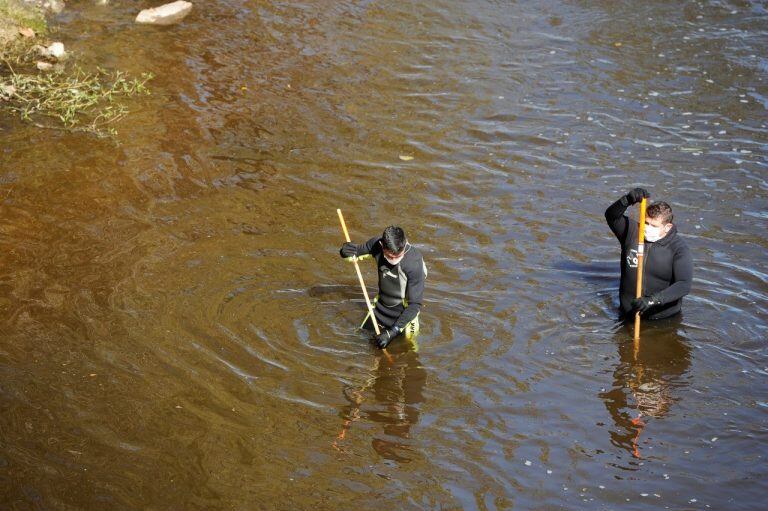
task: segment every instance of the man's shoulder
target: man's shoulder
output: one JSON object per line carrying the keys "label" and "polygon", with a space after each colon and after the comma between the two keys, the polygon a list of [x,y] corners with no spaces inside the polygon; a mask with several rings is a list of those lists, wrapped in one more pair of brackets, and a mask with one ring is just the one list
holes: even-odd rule
{"label": "man's shoulder", "polygon": [[680,235],[679,231],[675,231],[674,235],[667,245],[668,249],[672,252],[677,256],[690,254],[690,249],[684,237]]}
{"label": "man's shoulder", "polygon": [[401,264],[404,270],[422,271],[423,259],[423,255],[421,251],[417,248],[412,245],[410,245],[405,255]]}
{"label": "man's shoulder", "polygon": [[408,246],[408,252],[406,253],[412,253],[417,254],[420,258],[422,255],[422,251],[417,247],[416,246],[409,243]]}
{"label": "man's shoulder", "polygon": [[408,252],[407,250],[406,256],[410,256],[410,258],[417,259],[423,259],[423,255],[422,251],[418,248],[412,245],[409,245]]}
{"label": "man's shoulder", "polygon": [[675,237],[674,244],[674,249],[676,253],[689,253],[690,249],[684,237],[677,233]]}

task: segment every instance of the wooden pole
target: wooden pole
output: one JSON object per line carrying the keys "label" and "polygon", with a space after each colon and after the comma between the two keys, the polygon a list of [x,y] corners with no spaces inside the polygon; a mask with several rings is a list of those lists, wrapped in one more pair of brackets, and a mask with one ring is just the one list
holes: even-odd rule
{"label": "wooden pole", "polygon": [[[368,295],[356,256],[353,256],[353,261],[356,271],[364,296],[365,300],[376,335],[380,335],[380,330],[377,321],[375,317],[373,308]],[[340,209],[337,209],[337,212],[345,238],[346,242],[351,242],[350,238],[343,215]]]}
{"label": "wooden pole", "polygon": [[[376,335],[380,335],[380,331],[374,312],[373,307],[369,298],[358,262],[357,257],[353,255],[353,261],[360,284],[362,289],[365,300]],[[337,212],[345,238],[346,242],[351,242],[351,240],[341,210],[337,208]],[[386,349],[381,349],[390,364],[394,361]]]}
{"label": "wooden pole", "polygon": [[[643,289],[643,271],[644,249],[645,223],[647,199],[643,198],[640,204],[640,212],[637,257],[638,255],[637,273],[636,298],[641,298]],[[634,346],[636,355],[639,348],[640,334],[640,312],[638,311],[635,316],[634,333]]]}

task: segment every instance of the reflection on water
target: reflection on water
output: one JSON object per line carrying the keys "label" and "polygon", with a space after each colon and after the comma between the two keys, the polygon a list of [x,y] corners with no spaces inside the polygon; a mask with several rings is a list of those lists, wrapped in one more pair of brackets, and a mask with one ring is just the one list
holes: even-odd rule
{"label": "reflection on water", "polygon": [[421,404],[424,400],[424,389],[427,379],[427,372],[421,364],[417,351],[410,346],[402,347],[393,344],[391,349],[395,348],[391,361],[383,356],[377,357],[369,378],[360,386],[349,385],[344,388],[344,396],[350,403],[342,409],[340,414],[344,421],[340,432],[334,445],[339,450],[343,450],[343,442],[356,422],[361,420],[370,421],[380,426],[380,431],[366,431],[365,434],[372,437],[371,444],[375,452],[386,459],[403,463],[409,462],[416,453],[410,439],[411,428],[418,423]]}
{"label": "reflection on water", "polygon": [[691,362],[691,347],[680,330],[684,328],[682,318],[678,316],[667,320],[643,322],[640,348],[636,352],[632,336],[633,325],[629,322],[617,331],[615,342],[618,348],[619,358],[613,373],[614,380],[610,389],[599,394],[616,426],[610,430],[611,442],[617,447],[625,449],[638,458],[643,457],[639,447],[641,431],[647,427],[646,435],[650,433],[652,419],[661,419],[668,415],[675,401],[679,399],[679,389],[691,385],[687,375]]}

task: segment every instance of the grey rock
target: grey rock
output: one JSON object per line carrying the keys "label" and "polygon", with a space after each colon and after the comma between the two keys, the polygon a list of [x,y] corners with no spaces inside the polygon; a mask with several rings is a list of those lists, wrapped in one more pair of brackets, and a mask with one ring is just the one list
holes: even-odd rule
{"label": "grey rock", "polygon": [[62,59],[66,54],[66,52],[63,43],[59,42],[55,42],[46,48],[46,51],[48,55],[57,59]]}
{"label": "grey rock", "polygon": [[180,0],[154,8],[142,10],[138,15],[135,21],[138,23],[158,25],[171,25],[179,22],[191,12],[193,6],[190,2]]}

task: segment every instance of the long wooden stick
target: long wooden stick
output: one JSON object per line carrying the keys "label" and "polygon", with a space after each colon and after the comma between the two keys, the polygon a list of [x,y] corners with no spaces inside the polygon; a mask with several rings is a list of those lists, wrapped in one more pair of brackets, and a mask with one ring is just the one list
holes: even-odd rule
{"label": "long wooden stick", "polygon": [[[380,330],[375,316],[374,311],[367,292],[359,265],[356,256],[353,256],[353,261],[356,271],[364,296],[365,300],[376,335],[380,335]],[[343,215],[340,209],[337,209],[337,212],[345,238],[346,242],[351,242],[350,238]]]}
{"label": "long wooden stick", "polygon": [[[637,272],[636,299],[642,297],[644,249],[645,228],[646,208],[647,201],[644,197],[640,204],[640,209],[639,230],[637,255],[638,257]],[[640,312],[638,311],[635,316],[634,334],[635,354],[639,348],[640,332]]]}

